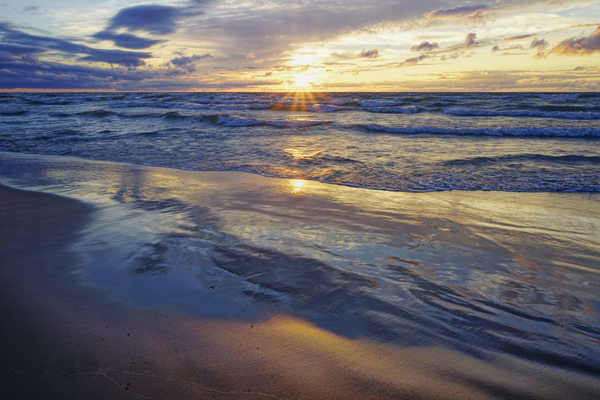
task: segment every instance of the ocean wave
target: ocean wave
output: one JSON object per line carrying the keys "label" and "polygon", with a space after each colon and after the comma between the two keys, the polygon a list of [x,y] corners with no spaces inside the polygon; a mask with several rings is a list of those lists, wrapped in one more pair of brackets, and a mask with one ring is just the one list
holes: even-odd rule
{"label": "ocean wave", "polygon": [[536,97],[542,98],[561,99],[571,99],[580,97],[580,94],[540,94]]}
{"label": "ocean wave", "polygon": [[600,164],[600,157],[596,156],[574,155],[553,156],[542,154],[515,154],[511,155],[505,155],[493,157],[476,157],[451,160],[445,162],[443,164],[455,166],[469,165],[480,166],[499,163],[525,162],[529,161],[534,162],[557,163],[564,164]]}
{"label": "ocean wave", "polygon": [[259,126],[266,125],[281,128],[301,128],[332,123],[329,121],[318,121],[296,120],[273,121],[253,119],[249,118],[226,116],[217,116],[216,123],[220,125],[232,127]]}
{"label": "ocean wave", "polygon": [[267,104],[251,104],[229,105],[214,105],[192,104],[188,103],[184,104],[178,104],[154,102],[125,102],[123,103],[114,103],[110,104],[110,107],[117,108],[141,108],[145,107],[158,108],[186,109],[197,110],[211,110],[216,111],[237,110],[260,109],[267,109],[271,106]]}
{"label": "ocean wave", "polygon": [[415,106],[405,106],[403,107],[371,107],[367,109],[367,111],[375,113],[395,113],[410,114],[414,114],[418,112],[418,108]]}
{"label": "ocean wave", "polygon": [[68,105],[73,103],[73,99],[58,99],[54,100],[31,100],[27,101],[31,104],[50,105]]}
{"label": "ocean wave", "polygon": [[356,102],[359,106],[364,107],[387,107],[398,106],[403,104],[402,102],[390,101],[358,101]]}
{"label": "ocean wave", "polygon": [[17,109],[0,109],[0,115],[21,115],[27,113],[27,110]]}
{"label": "ocean wave", "polygon": [[596,119],[600,119],[600,113],[584,112],[564,112],[558,111],[554,112],[522,110],[502,111],[488,110],[455,108],[443,109],[444,113],[452,115],[465,116],[497,116],[520,117],[531,117],[554,118],[577,119],[583,119],[587,120]]}
{"label": "ocean wave", "polygon": [[600,137],[600,129],[576,128],[566,129],[534,127],[507,127],[485,128],[452,128],[432,126],[407,126],[395,127],[372,124],[358,124],[358,127],[373,131],[400,134],[441,134],[464,135],[506,136],[543,136],[566,137]]}
{"label": "ocean wave", "polygon": [[316,112],[324,112],[322,113],[331,112],[342,111],[351,110],[351,108],[347,107],[328,104],[329,105],[323,104],[317,104],[307,109],[307,111]]}

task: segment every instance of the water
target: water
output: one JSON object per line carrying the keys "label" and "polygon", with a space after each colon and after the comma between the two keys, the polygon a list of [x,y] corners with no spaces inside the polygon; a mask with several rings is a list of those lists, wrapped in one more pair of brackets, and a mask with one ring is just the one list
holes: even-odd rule
{"label": "water", "polygon": [[318,94],[232,93],[100,93],[96,94],[0,94],[0,150],[24,153],[66,155],[97,160],[116,161],[189,170],[248,171],[266,176],[314,180],[357,187],[398,191],[487,190],[538,192],[600,192],[600,94],[470,93],[339,93]]}
{"label": "water", "polygon": [[83,284],[102,289],[113,301],[144,308],[172,307],[194,316],[252,321],[290,314],[341,336],[354,339],[363,338],[406,348],[447,347],[480,359],[508,356],[546,367],[597,377],[600,370],[600,195],[600,94],[383,94],[339,93],[304,95],[301,99],[281,94],[102,93],[98,94],[0,94],[0,181],[18,187],[52,192],[85,200],[97,206],[95,216],[75,248],[87,260],[74,271]]}

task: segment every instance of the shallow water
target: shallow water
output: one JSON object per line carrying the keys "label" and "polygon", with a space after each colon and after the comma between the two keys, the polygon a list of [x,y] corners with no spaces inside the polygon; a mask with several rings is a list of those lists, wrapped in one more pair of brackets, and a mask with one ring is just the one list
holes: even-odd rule
{"label": "shallow water", "polygon": [[595,375],[600,371],[600,274],[600,198],[597,194],[575,193],[442,192],[420,194],[369,190],[302,180],[266,178],[242,172],[197,172],[55,157],[0,153],[0,181],[21,188],[46,191],[81,199],[96,205],[95,217],[74,249],[87,259],[75,272],[83,284],[102,289],[114,301],[142,308],[173,307],[194,316],[246,321],[262,321],[277,315],[296,315],[345,338],[361,338],[403,346],[441,346],[484,358],[492,354],[514,356],[537,363]]}

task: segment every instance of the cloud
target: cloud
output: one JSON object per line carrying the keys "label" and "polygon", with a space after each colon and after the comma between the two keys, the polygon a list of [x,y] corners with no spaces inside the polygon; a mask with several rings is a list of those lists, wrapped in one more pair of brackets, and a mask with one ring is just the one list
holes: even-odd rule
{"label": "cloud", "polygon": [[338,60],[346,60],[355,59],[356,57],[356,53],[348,51],[340,53],[335,52],[330,54],[330,57],[335,59]]}
{"label": "cloud", "polygon": [[20,57],[20,59],[21,61],[26,63],[29,64],[39,64],[40,62],[38,58],[29,54],[27,54]]}
{"label": "cloud", "polygon": [[[84,45],[76,44],[66,40],[28,34],[11,28],[6,24],[0,23],[0,34],[4,42],[1,46],[13,46],[14,49],[20,49],[24,52],[30,54],[34,53],[41,54],[50,50],[57,51],[66,55],[84,55],[77,60],[96,62],[102,62],[135,68],[145,65],[144,59],[152,58],[151,53],[114,50],[95,49]],[[30,62],[32,59],[25,59]]]}
{"label": "cloud", "polygon": [[[18,45],[0,43],[0,52],[8,52],[14,55],[35,54],[39,53],[43,53],[45,50],[39,47],[22,46]],[[0,29],[1,31],[1,26]]]}
{"label": "cloud", "polygon": [[531,49],[538,49],[542,50],[546,48],[548,46],[548,42],[543,38],[542,39],[534,38],[529,47]]}
{"label": "cloud", "polygon": [[[493,46],[491,50],[494,53],[498,51],[502,51],[519,50],[524,50],[523,46],[519,44],[515,45],[514,45],[507,47],[502,48],[497,45]],[[502,55],[511,55],[515,53],[513,53],[505,53]]]}
{"label": "cloud", "polygon": [[0,51],[0,62],[5,61],[3,62],[10,61],[14,61],[15,59],[14,55],[10,52],[4,51]]}
{"label": "cloud", "polygon": [[408,67],[416,65],[421,61],[427,58],[429,58],[429,56],[425,54],[422,54],[422,55],[415,57],[410,58],[398,64],[398,67]]}
{"label": "cloud", "polygon": [[467,48],[476,46],[476,42],[477,36],[475,33],[468,33],[465,38],[465,42],[464,46],[467,47]]}
{"label": "cloud", "polygon": [[461,17],[465,17],[470,15],[474,13],[479,13],[483,10],[488,10],[489,6],[482,4],[476,5],[461,6],[449,9],[440,9],[431,12],[425,15],[425,19],[444,19]]}
{"label": "cloud", "polygon": [[190,57],[178,57],[171,60],[170,59],[171,64],[172,64],[177,67],[182,67],[195,63],[195,62],[200,60],[214,57],[211,54],[207,53],[206,54],[198,55],[194,55]]}
{"label": "cloud", "polygon": [[247,53],[246,56],[247,59],[254,59],[255,57],[254,53],[250,52],[251,53]]}
{"label": "cloud", "polygon": [[422,52],[420,51],[428,52],[439,48],[439,44],[436,42],[431,43],[427,41],[423,41],[418,45],[416,45],[412,46],[410,50],[414,52]]}
{"label": "cloud", "polygon": [[485,18],[483,12],[484,11],[478,10],[473,15],[465,16],[462,20],[462,22],[466,25],[472,25],[476,26],[485,25]]}
{"label": "cloud", "polygon": [[115,45],[120,47],[137,50],[141,49],[145,49],[153,46],[157,44],[165,42],[164,40],[156,40],[144,38],[139,37],[129,33],[121,33],[119,34],[110,32],[105,30],[92,35],[93,38],[101,40],[113,41]]}
{"label": "cloud", "polygon": [[163,35],[173,33],[177,27],[178,21],[184,14],[183,9],[178,7],[155,5],[140,5],[122,9],[113,17],[109,20],[109,24],[105,31],[114,31],[120,29],[125,29],[132,32],[141,31],[157,35]]}
{"label": "cloud", "polygon": [[502,39],[502,41],[509,41],[520,40],[528,38],[535,36],[536,35],[530,34],[525,34],[523,35],[519,35],[506,38]]}
{"label": "cloud", "polygon": [[367,58],[371,59],[378,58],[379,56],[379,51],[376,49],[371,49],[369,50],[363,49],[359,55],[358,57],[363,58]]}
{"label": "cloud", "polygon": [[[157,5],[139,5],[121,9],[116,15],[109,20],[109,25],[103,30],[91,36],[95,39],[113,41],[116,46],[136,50],[148,48],[159,43],[165,42],[165,40],[143,38],[132,34],[131,32],[142,32],[154,35],[165,35],[173,33],[179,28],[180,21],[187,18],[203,14],[204,12],[194,7],[180,7]],[[195,1],[197,5],[205,2],[200,1]],[[118,32],[126,29],[127,32]]]}
{"label": "cloud", "polygon": [[587,37],[569,38],[564,40],[550,51],[552,53],[561,56],[587,56],[600,51],[600,25],[599,27]]}
{"label": "cloud", "polygon": [[380,0],[366,3],[361,0],[345,0],[342,8],[339,2],[324,2],[320,0],[305,0],[298,2],[288,3],[257,0],[248,0],[231,9],[224,18],[219,14],[207,13],[206,17],[179,32],[190,39],[200,37],[205,41],[218,43],[220,51],[226,56],[221,59],[233,63],[241,61],[250,49],[256,54],[262,54],[281,56],[292,53],[304,44],[321,43],[349,34],[360,34],[366,32],[377,32],[385,26],[395,25],[408,21],[430,10],[430,5],[425,2],[415,2],[411,0]]}

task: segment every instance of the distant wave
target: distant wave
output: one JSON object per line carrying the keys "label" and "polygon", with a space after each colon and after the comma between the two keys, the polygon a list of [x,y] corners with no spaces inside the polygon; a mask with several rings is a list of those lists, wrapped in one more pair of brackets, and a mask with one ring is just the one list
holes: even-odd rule
{"label": "distant wave", "polygon": [[406,106],[404,107],[373,107],[366,109],[370,112],[377,113],[395,113],[410,114],[414,114],[418,112],[418,108],[415,106]]}
{"label": "distant wave", "polygon": [[270,108],[270,104],[258,104],[222,105],[214,105],[192,104],[187,103],[185,104],[153,102],[125,102],[123,103],[114,103],[110,104],[110,107],[117,108],[139,108],[146,107],[163,108],[182,109],[205,110],[212,110],[216,111],[225,110],[235,110],[258,109],[266,109]]}
{"label": "distant wave", "polygon": [[0,109],[0,115],[21,115],[27,113],[27,110],[15,109],[14,110],[8,109]]}
{"label": "distant wave", "polygon": [[526,117],[558,118],[575,119],[600,119],[600,113],[582,112],[562,112],[558,111],[554,112],[522,110],[501,111],[474,109],[453,108],[449,108],[442,111],[447,114],[463,116],[503,116]]}
{"label": "distant wave", "polygon": [[[281,128],[301,128],[332,123],[329,121],[317,121],[295,120],[272,121],[230,116],[223,115],[221,116],[216,116],[216,123],[220,125],[232,127],[259,126],[263,125]],[[215,115],[208,117],[209,118],[214,120]]]}
{"label": "distant wave", "polygon": [[506,155],[494,157],[475,157],[471,158],[450,160],[445,162],[446,165],[457,166],[467,165],[472,166],[480,166],[497,163],[518,162],[533,161],[537,162],[556,163],[581,164],[600,164],[600,157],[595,156],[573,155],[555,156],[540,154],[516,154],[512,155]]}
{"label": "distant wave", "polygon": [[100,118],[104,117],[113,116],[127,118],[164,118],[168,119],[181,118],[190,118],[194,116],[181,115],[174,111],[167,112],[163,113],[140,113],[136,114],[117,112],[106,110],[101,109],[99,110],[92,110],[79,112],[75,113],[57,112],[52,112],[48,113],[49,116],[54,117],[96,117]]}
{"label": "distant wave", "polygon": [[421,133],[438,134],[469,135],[504,136],[544,136],[567,137],[600,137],[600,129],[575,128],[571,129],[546,128],[538,127],[510,127],[488,128],[452,128],[429,126],[409,126],[393,127],[374,124],[358,124],[359,127],[369,130],[383,132],[401,134],[417,134]]}
{"label": "distant wave", "polygon": [[561,99],[571,99],[580,97],[580,94],[539,94],[538,97],[541,98]]}
{"label": "distant wave", "polygon": [[398,102],[394,101],[390,102],[382,101],[357,101],[357,105],[364,107],[383,107],[398,106],[403,104],[402,102]]}

